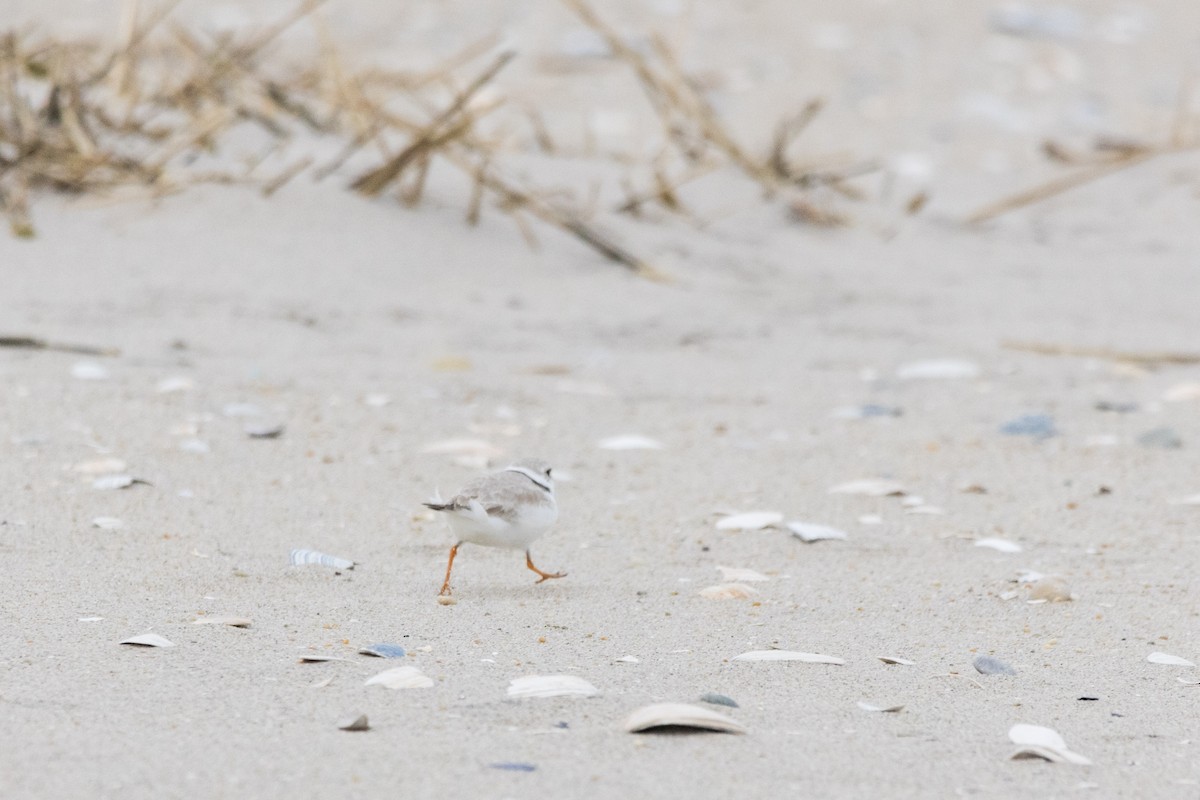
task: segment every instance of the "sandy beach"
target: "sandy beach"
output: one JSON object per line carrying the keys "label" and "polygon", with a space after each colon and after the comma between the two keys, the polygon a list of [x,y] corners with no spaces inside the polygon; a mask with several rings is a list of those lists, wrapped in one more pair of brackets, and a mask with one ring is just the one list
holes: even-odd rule
{"label": "sandy beach", "polygon": [[[1162,156],[977,226],[962,221],[983,205],[1062,173],[1040,150],[1042,140],[1164,139],[1191,69],[1200,10],[1184,4],[1060,4],[1058,28],[1011,31],[993,3],[664,3],[597,6],[623,32],[662,30],[690,70],[712,77],[714,104],[756,153],[768,145],[775,120],[818,94],[828,102],[800,149],[884,163],[862,200],[837,199],[850,224],[832,229],[799,223],[740,176],[718,171],[684,190],[703,226],[663,213],[601,221],[670,279],[647,281],[543,224],[534,251],[505,214],[488,205],[477,227],[464,225],[461,180],[435,167],[419,208],[345,191],[352,168],[320,183],[302,175],[268,198],[246,186],[200,186],[164,197],[36,194],[33,239],[0,236],[0,334],[118,349],[117,357],[0,347],[0,795],[6,798],[609,797],[1192,797],[1200,787],[1199,670],[1147,661],[1153,652],[1200,662],[1197,531],[1200,527],[1200,357],[1199,204],[1200,164],[1191,150]],[[520,53],[497,90],[545,105],[547,126],[569,144],[590,114],[614,149],[633,148],[654,129],[645,98],[615,59],[589,55],[579,21],[556,3],[421,3],[393,12],[335,2],[322,11],[335,34],[367,62],[429,64],[492,32]],[[569,576],[536,586],[520,552],[465,546],[455,566],[455,605],[435,602],[452,537],[421,502],[524,455],[547,458],[559,474],[559,524],[532,548],[537,565]],[[626,733],[623,722],[640,705],[689,702],[737,719],[748,733]],[[113,29],[103,4],[14,2],[14,19],[81,33]],[[522,172],[553,186],[614,174],[607,158],[513,152]],[[1051,727],[1092,765],[1011,759],[1016,724]],[[177,13],[191,25],[255,26],[291,4],[184,4]],[[596,696],[510,699],[505,690],[521,675],[566,675],[590,681]],[[757,571],[750,598],[721,600],[699,594],[723,582],[720,566]],[[363,682],[392,666],[418,667],[433,687],[395,690]],[[740,653],[777,649],[829,655],[843,664],[733,660]],[[777,511],[782,521],[754,531],[717,528],[731,513]],[[353,569],[290,565],[294,548],[353,560]],[[829,491],[865,478],[898,484],[890,497]],[[803,543],[787,522],[832,526],[846,538]],[[980,655],[1005,661],[1016,675],[983,675],[972,665]],[[658,448],[605,449],[603,439],[645,436]],[[167,638],[169,649],[117,644],[145,632]],[[376,642],[404,647],[401,660],[359,654]],[[194,623],[217,614],[250,618],[248,628]],[[367,714],[370,731],[339,731],[339,719]],[[94,488],[111,473],[137,479],[124,489]],[[277,437],[251,438],[246,425],[282,425]],[[922,213],[904,213],[906,198],[926,191]],[[729,696],[738,708],[700,702],[706,692]],[[577,58],[590,80],[556,66]],[[478,440],[449,454],[446,441]]]}

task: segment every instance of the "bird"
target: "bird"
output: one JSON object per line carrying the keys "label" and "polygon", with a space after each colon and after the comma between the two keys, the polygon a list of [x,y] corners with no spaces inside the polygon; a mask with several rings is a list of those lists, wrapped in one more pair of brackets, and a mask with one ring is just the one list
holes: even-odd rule
{"label": "bird", "polygon": [[530,555],[530,545],[554,526],[558,516],[551,465],[540,458],[526,458],[514,462],[503,470],[479,477],[467,483],[448,502],[438,499],[423,503],[428,508],[444,514],[456,541],[450,550],[444,581],[438,599],[451,597],[450,580],[451,572],[458,549],[465,543],[525,550],[527,568],[539,575],[538,585],[547,580],[566,577],[566,572],[548,573],[535,566]]}

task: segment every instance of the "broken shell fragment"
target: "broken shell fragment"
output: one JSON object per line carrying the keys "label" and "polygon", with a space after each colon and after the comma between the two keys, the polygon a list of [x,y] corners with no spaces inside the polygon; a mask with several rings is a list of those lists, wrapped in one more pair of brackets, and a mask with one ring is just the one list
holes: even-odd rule
{"label": "broken shell fragment", "polygon": [[827,526],[797,521],[787,522],[787,528],[791,531],[793,536],[806,543],[810,543],[825,540],[847,540],[847,534],[843,531]]}
{"label": "broken shell fragment", "polygon": [[313,565],[313,564],[341,569],[353,569],[356,563],[350,560],[329,555],[318,551],[303,549],[293,549],[290,553],[290,563],[294,566]]}
{"label": "broken shell fragment", "polygon": [[1018,724],[1009,729],[1009,739],[1020,748],[1009,757],[1015,759],[1039,758],[1056,763],[1068,763],[1080,765],[1091,765],[1091,760],[1069,749],[1061,735],[1049,728],[1026,724]]}
{"label": "broken shell fragment", "polygon": [[745,584],[737,583],[724,583],[702,589],[698,594],[702,597],[709,599],[723,600],[736,599],[746,599],[755,594],[755,590]]}
{"label": "broken shell fragment", "polygon": [[368,718],[366,714],[351,714],[341,719],[337,722],[337,726],[340,730],[349,731],[365,731],[370,729]]}
{"label": "broken shell fragment", "polygon": [[798,661],[808,663],[817,663],[837,665],[845,665],[843,659],[821,654],[782,650],[768,650],[766,651],[753,651],[740,654],[732,659],[736,661]]}
{"label": "broken shell fragment", "polygon": [[626,721],[624,727],[627,732],[634,733],[676,728],[683,728],[706,731],[740,734],[746,733],[747,729],[737,721],[709,709],[682,703],[656,703],[635,710]]}
{"label": "broken shell fragment", "polygon": [[124,523],[118,517],[97,517],[92,520],[92,526],[105,530],[116,530],[124,527]]}
{"label": "broken shell fragment", "polygon": [[262,439],[272,439],[280,437],[283,433],[285,429],[284,425],[280,423],[249,422],[243,428],[244,433],[251,438]]}
{"label": "broken shell fragment", "polygon": [[775,511],[754,511],[729,515],[719,520],[716,524],[717,530],[740,530],[744,531],[757,530],[778,524],[783,521],[783,514]]}
{"label": "broken shell fragment", "polygon": [[365,681],[363,685],[380,685],[390,689],[431,688],[434,684],[433,680],[421,672],[416,666],[402,666],[383,671]]}
{"label": "broken shell fragment", "polygon": [[400,658],[405,657],[406,653],[405,648],[399,645],[383,643],[379,643],[362,647],[357,652],[361,654],[375,657],[386,658]]}
{"label": "broken shell fragment", "polygon": [[722,580],[729,582],[760,582],[770,580],[767,576],[750,569],[721,566],[716,567],[722,574]]}
{"label": "broken shell fragment", "polygon": [[702,695],[699,699],[703,702],[735,708],[740,707],[738,703],[730,697],[722,694],[709,692]]}
{"label": "broken shell fragment", "polygon": [[892,496],[902,496],[907,492],[899,482],[883,479],[861,479],[846,482],[833,486],[827,492],[831,494],[845,494],[877,497]]}
{"label": "broken shell fragment", "polygon": [[893,665],[913,666],[917,662],[910,660],[898,657],[884,656],[877,656],[878,660],[886,664]]}
{"label": "broken shell fragment", "polygon": [[174,643],[161,636],[151,633],[147,633],[123,639],[119,644],[146,647],[168,648],[176,646]]}
{"label": "broken shell fragment", "polygon": [[549,675],[543,676],[531,675],[513,679],[506,692],[509,698],[545,698],[561,696],[593,696],[599,693],[593,685],[584,679],[568,675]]}
{"label": "broken shell fragment", "polygon": [[209,615],[198,618],[193,624],[202,625],[225,625],[233,627],[245,628],[252,626],[252,620],[248,617],[224,615]]}
{"label": "broken shell fragment", "polygon": [[896,369],[897,377],[904,380],[943,379],[965,379],[979,377],[980,369],[976,363],[962,359],[944,358],[915,361],[903,364]]}
{"label": "broken shell fragment", "polygon": [[94,489],[104,491],[125,489],[138,482],[134,477],[128,474],[119,474],[105,475],[94,480],[92,484]]}
{"label": "broken shell fragment", "polygon": [[902,704],[888,706],[878,706],[861,701],[857,701],[857,706],[864,711],[886,713],[897,713],[903,710],[906,705]]}
{"label": "broken shell fragment", "polygon": [[1191,667],[1197,666],[1192,662],[1180,657],[1161,652],[1154,652],[1148,656],[1147,661],[1151,663],[1163,665]]}
{"label": "broken shell fragment", "polygon": [[994,675],[1015,676],[1017,673],[1012,667],[1002,660],[986,655],[980,655],[972,661],[974,667],[980,674],[989,675]]}
{"label": "broken shell fragment", "polygon": [[976,540],[975,546],[989,548],[1005,553],[1018,553],[1023,551],[1021,545],[1015,542],[1004,539],[992,537]]}

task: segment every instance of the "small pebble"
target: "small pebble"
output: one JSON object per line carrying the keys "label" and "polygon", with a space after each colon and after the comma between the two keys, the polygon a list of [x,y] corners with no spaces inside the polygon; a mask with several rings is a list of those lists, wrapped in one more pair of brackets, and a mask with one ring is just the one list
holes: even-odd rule
{"label": "small pebble", "polygon": [[973,660],[973,667],[980,673],[986,675],[1000,675],[1013,676],[1017,674],[1015,670],[1005,662],[990,656],[982,655]]}

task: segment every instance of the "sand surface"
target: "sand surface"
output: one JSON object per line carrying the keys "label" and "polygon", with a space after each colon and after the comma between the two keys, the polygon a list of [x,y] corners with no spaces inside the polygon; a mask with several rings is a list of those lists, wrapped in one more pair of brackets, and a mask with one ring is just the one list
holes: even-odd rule
{"label": "sand surface", "polygon": [[[720,219],[701,231],[679,222],[621,223],[621,234],[676,279],[671,285],[639,280],[552,231],[534,253],[500,213],[465,228],[453,181],[433,182],[432,203],[414,211],[299,179],[269,200],[246,188],[200,188],[153,203],[42,198],[34,241],[0,237],[0,332],[120,347],[117,359],[0,349],[0,797],[105,797],[1185,797],[1200,783],[1198,711],[1200,670],[1147,663],[1156,650],[1200,662],[1197,507],[1170,502],[1200,493],[1200,400],[1164,400],[1200,378],[1200,365],[1140,368],[1103,358],[1040,355],[1003,346],[1013,340],[1132,351],[1200,350],[1198,162],[1186,155],[1160,160],[978,228],[958,222],[978,205],[1054,172],[1036,152],[1043,136],[1152,135],[1169,119],[1198,12],[1184,3],[1082,9],[1087,30],[1069,39],[1008,37],[994,32],[988,3],[760,3],[739,11],[716,3],[609,6],[624,29],[672,29],[694,62],[711,52],[713,72],[740,76],[722,97],[745,127],[768,132],[784,95],[828,94],[831,116],[812,131],[814,145],[903,160],[911,186],[931,191],[929,211],[911,219],[880,202],[849,207],[861,223],[835,232],[801,227],[733,178],[696,185],[691,198]],[[419,504],[480,472],[423,447],[464,436],[495,445],[495,466],[526,454],[547,457],[561,472],[559,526],[533,548],[538,565],[570,576],[535,587],[517,552],[465,547],[455,568],[456,606],[434,603],[451,537]],[[578,23],[552,4],[414,4],[405,12],[329,13],[364,53],[432,59],[491,29],[553,54]],[[748,735],[628,735],[621,724],[631,710],[653,701],[695,701],[706,691],[732,696]],[[601,63],[595,99],[535,74],[566,120],[608,103],[638,108],[638,89]],[[843,529],[848,539],[805,544],[781,529],[718,531],[720,513],[755,509]],[[1092,766],[1008,760],[1015,723],[1054,727]],[[355,652],[373,642],[399,643],[435,686],[404,691],[362,684],[392,663]],[[598,697],[507,700],[508,682],[529,673],[579,675],[599,688]],[[859,478],[890,478],[944,514],[911,513],[903,498],[829,494],[832,485]],[[709,600],[697,592],[720,582],[719,564],[765,573],[751,600]],[[1063,576],[1075,600],[1031,605],[1017,575],[1025,569]],[[118,457],[144,484],[103,492],[73,466]],[[775,647],[837,656],[845,665],[734,662],[736,654]],[[901,379],[899,368],[928,358],[971,361],[974,378]],[[278,439],[250,439],[226,406],[249,403],[286,428]],[[310,548],[357,561],[354,570],[288,566],[290,549]],[[1057,436],[1005,436],[1000,426],[1024,414],[1051,414]],[[1128,41],[1105,40],[1103,24],[1124,7],[1141,13]],[[655,438],[659,450],[601,450],[599,440],[629,433]],[[979,654],[1006,660],[1016,677],[982,677],[971,665]],[[844,420],[836,410],[869,404],[901,409],[901,415]],[[1165,427],[1183,440],[1176,450],[1138,444],[1138,436]],[[249,629],[192,624],[215,613],[252,617]],[[175,642],[168,650],[117,645],[147,631]],[[343,733],[335,723],[351,712],[369,715],[370,732]],[[85,29],[101,4],[58,3]],[[1019,543],[1019,554],[975,546],[989,536]],[[103,381],[72,376],[86,360],[103,365]],[[159,382],[179,377],[191,388],[163,394]],[[554,164],[531,159],[531,174],[553,176]],[[102,515],[124,522],[116,531],[92,526]],[[240,4],[210,12],[257,18]],[[881,654],[912,659],[914,666],[885,666]],[[312,652],[346,660],[300,664]],[[905,710],[871,714],[858,701]]]}

